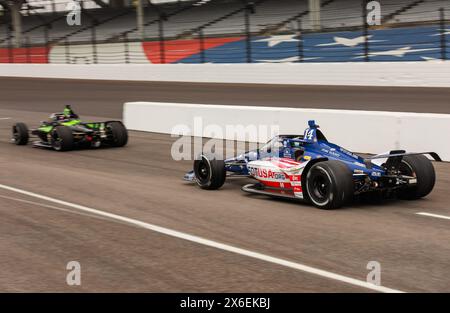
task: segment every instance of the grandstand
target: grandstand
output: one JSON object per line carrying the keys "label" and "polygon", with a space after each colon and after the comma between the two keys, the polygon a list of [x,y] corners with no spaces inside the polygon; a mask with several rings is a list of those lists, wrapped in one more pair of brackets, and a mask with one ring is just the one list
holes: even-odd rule
{"label": "grandstand", "polygon": [[[165,41],[215,38],[250,37],[281,35],[351,31],[362,31],[365,19],[365,0],[185,0],[181,1],[173,0],[98,0],[80,1],[82,25],[69,26],[66,21],[68,0],[19,0],[22,4],[19,10],[21,14],[20,27],[14,16],[14,8],[8,6],[6,1],[0,0],[0,5],[4,8],[0,17],[0,28],[5,29],[0,34],[0,47],[9,48],[68,45],[112,43]],[[381,16],[382,24],[372,29],[388,29],[401,26],[434,25],[446,24],[450,14],[450,0],[379,0],[381,7]],[[310,6],[313,1],[318,1],[320,10],[314,16]]]}

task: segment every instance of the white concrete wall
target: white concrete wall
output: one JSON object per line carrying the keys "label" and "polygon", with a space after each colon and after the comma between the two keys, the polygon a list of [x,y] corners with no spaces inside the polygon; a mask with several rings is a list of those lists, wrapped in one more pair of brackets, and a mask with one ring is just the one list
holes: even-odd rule
{"label": "white concrete wall", "polygon": [[[89,45],[73,45],[67,46],[59,45],[52,48],[49,54],[49,63],[56,64],[94,64],[95,62],[93,56],[93,47]],[[127,60],[124,52],[125,50],[125,44],[119,43],[108,43],[106,44],[100,44],[96,45],[96,49],[97,57],[96,62],[99,64],[126,64]],[[128,62],[133,63],[148,64],[150,62],[145,53],[142,43],[138,42],[137,43],[131,42],[126,44],[129,52]]]}
{"label": "white concrete wall", "polygon": [[88,65],[74,64],[70,65],[60,64],[0,64],[0,76],[7,77],[67,78],[72,79],[91,79],[141,81],[160,81],[218,83],[251,83],[274,84],[329,85],[364,86],[396,86],[419,87],[450,87],[450,61],[433,61],[431,62],[404,62],[340,63],[244,64],[143,64],[106,64]]}
{"label": "white concrete wall", "polygon": [[[356,152],[380,153],[395,149],[404,149],[411,152],[435,151],[445,160],[450,162],[450,143],[448,139],[450,132],[450,114],[429,114],[394,112],[357,111],[260,107],[210,105],[144,102],[136,102],[124,104],[124,122],[129,129],[134,130],[171,134],[175,126],[184,125],[192,131],[185,131],[184,135],[189,135],[222,138],[232,140],[245,138],[244,134],[240,133],[240,137],[230,136],[216,136],[210,133],[203,133],[201,129],[193,123],[201,117],[204,132],[206,125],[219,125],[225,134],[225,125],[262,126],[279,125],[279,133],[292,134],[302,134],[307,125],[308,120],[315,119],[329,141],[336,143]],[[266,142],[269,138],[271,133],[266,132],[258,137],[246,137],[251,141]]]}

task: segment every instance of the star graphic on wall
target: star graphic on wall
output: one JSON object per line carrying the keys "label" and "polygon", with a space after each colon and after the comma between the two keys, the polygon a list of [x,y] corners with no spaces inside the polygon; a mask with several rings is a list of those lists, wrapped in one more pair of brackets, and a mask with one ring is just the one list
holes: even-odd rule
{"label": "star graphic on wall", "polygon": [[[300,61],[300,57],[298,56],[294,56],[292,57],[285,58],[281,59],[263,60],[258,60],[258,62],[271,63],[291,63]],[[307,58],[303,58],[303,61],[319,59],[322,57],[305,57]]]}
{"label": "star graphic on wall", "polygon": [[271,36],[267,38],[261,39],[254,41],[255,42],[267,42],[269,47],[273,47],[281,43],[288,42],[297,42],[301,41],[297,38],[298,36],[296,35],[274,35],[276,36]]}
{"label": "star graphic on wall", "polygon": [[430,62],[441,62],[442,60],[440,59],[429,57],[422,56],[421,58],[425,61]]}
{"label": "star graphic on wall", "polygon": [[[369,55],[372,56],[392,56],[399,57],[399,58],[403,57],[408,53],[419,52],[437,50],[437,48],[417,49],[413,49],[412,50],[410,46],[406,47],[404,47],[397,49],[384,51],[370,52]],[[363,55],[359,55],[361,56],[354,57],[354,59],[362,58],[366,57]]]}
{"label": "star graphic on wall", "polygon": [[[357,38],[351,38],[339,37],[335,36],[334,38],[333,36],[334,42],[330,43],[319,44],[316,46],[335,46],[342,45],[348,47],[355,47],[365,42],[365,36],[355,37]],[[368,40],[368,42],[382,42],[387,40]],[[369,39],[374,36],[372,35],[368,35],[367,38]]]}
{"label": "star graphic on wall", "polygon": [[[450,29],[445,29],[443,35],[450,35]],[[442,29],[440,29],[438,33],[430,35],[431,36],[440,36],[442,35],[441,32]]]}

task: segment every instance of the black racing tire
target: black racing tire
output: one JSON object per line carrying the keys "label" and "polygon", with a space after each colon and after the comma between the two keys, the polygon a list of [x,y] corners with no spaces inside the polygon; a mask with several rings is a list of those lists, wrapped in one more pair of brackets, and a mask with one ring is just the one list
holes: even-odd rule
{"label": "black racing tire", "polygon": [[128,142],[128,132],[124,125],[120,122],[109,122],[108,124],[107,122],[107,127],[110,131],[111,139],[111,145],[115,147],[121,147],[125,146]]}
{"label": "black racing tire", "polygon": [[205,155],[201,155],[199,159],[194,161],[194,172],[197,184],[203,189],[210,190],[215,190],[221,188],[225,182],[226,176],[225,162],[212,157],[209,157]]}
{"label": "black racing tire", "polygon": [[51,138],[52,136],[51,143],[53,149],[60,152],[73,150],[74,146],[74,140],[72,131],[69,127],[63,126],[57,126],[52,131]]}
{"label": "black racing tire", "polygon": [[417,184],[413,186],[398,191],[398,198],[406,200],[415,200],[427,196],[433,189],[435,184],[436,178],[435,170],[432,163],[426,156],[422,155],[408,155],[403,157],[400,169],[401,174],[415,177],[417,180]]}
{"label": "black racing tire", "polygon": [[321,209],[331,210],[332,209],[337,209],[349,203],[353,199],[354,193],[354,185],[352,173],[348,167],[342,162],[334,160],[330,160],[328,161],[318,162],[310,168],[306,175],[306,198],[315,206]]}
{"label": "black racing tire", "polygon": [[17,123],[12,126],[12,138],[15,144],[18,145],[24,145],[28,144],[29,140],[29,131],[27,125],[24,123]]}

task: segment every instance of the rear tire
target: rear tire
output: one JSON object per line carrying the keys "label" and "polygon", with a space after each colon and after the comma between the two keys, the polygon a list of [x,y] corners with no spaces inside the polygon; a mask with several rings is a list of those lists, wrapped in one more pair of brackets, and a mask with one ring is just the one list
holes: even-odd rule
{"label": "rear tire", "polygon": [[336,209],[350,202],[354,195],[354,184],[352,174],[347,165],[339,161],[333,160],[329,161],[325,161],[314,164],[307,173],[306,182],[306,187],[307,199],[315,206],[321,209],[328,209],[326,210]]}
{"label": "rear tire", "polygon": [[69,151],[73,149],[74,145],[74,141],[72,131],[69,127],[63,126],[57,126],[52,132],[52,138],[51,143],[54,150],[59,151]]}
{"label": "rear tire", "polygon": [[16,123],[12,128],[12,138],[15,144],[18,145],[24,145],[28,144],[29,140],[29,131],[27,125],[24,123]]}
{"label": "rear tire", "polygon": [[210,158],[204,155],[202,155],[200,160],[194,160],[194,171],[197,184],[203,189],[210,190],[214,190],[218,189],[223,186],[226,178],[225,162],[222,160],[218,160],[214,158]]}
{"label": "rear tire", "polygon": [[436,177],[434,168],[431,162],[428,158],[423,155],[408,155],[403,157],[402,162],[400,170],[402,174],[415,177],[417,180],[417,184],[399,191],[398,195],[399,199],[412,200],[418,199],[424,197],[430,193],[433,189],[435,184]]}
{"label": "rear tire", "polygon": [[126,145],[128,141],[128,132],[124,125],[120,122],[111,122],[107,124],[107,126],[111,133],[112,138],[111,145],[115,147],[122,147]]}

